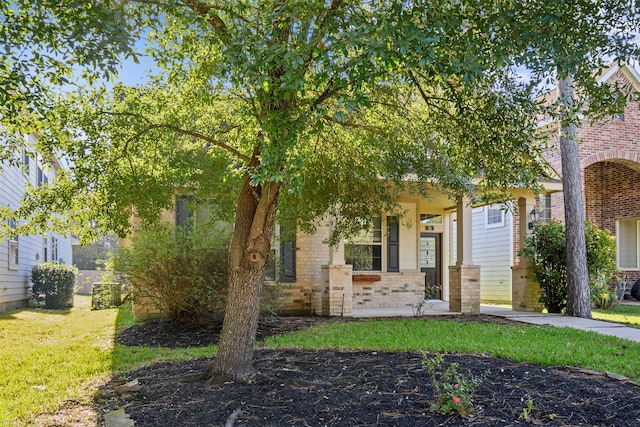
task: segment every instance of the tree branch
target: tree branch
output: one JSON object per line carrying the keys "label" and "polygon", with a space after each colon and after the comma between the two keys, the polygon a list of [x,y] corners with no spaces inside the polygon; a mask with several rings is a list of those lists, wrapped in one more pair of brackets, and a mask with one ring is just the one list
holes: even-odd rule
{"label": "tree branch", "polygon": [[222,42],[227,46],[230,42],[230,36],[226,25],[217,13],[212,12],[223,8],[206,4],[196,0],[182,0],[184,5],[200,15],[214,30]]}
{"label": "tree branch", "polygon": [[[250,161],[250,157],[242,153],[237,149],[199,132],[181,128],[177,126],[165,123],[154,123],[150,120],[142,115],[131,113],[120,113],[104,111],[101,111],[100,114],[106,114],[116,116],[128,116],[144,120],[145,122],[149,124],[146,128],[137,133],[126,141],[125,148],[130,142],[155,129],[166,129],[194,137],[216,146],[232,154],[239,159],[247,163]],[[239,128],[239,126],[231,126],[224,132],[226,132]]]}
{"label": "tree branch", "polygon": [[366,125],[348,121],[339,121],[328,115],[324,115],[323,118],[325,120],[334,123],[339,124],[346,127],[355,128],[384,133],[387,133],[383,127]]}

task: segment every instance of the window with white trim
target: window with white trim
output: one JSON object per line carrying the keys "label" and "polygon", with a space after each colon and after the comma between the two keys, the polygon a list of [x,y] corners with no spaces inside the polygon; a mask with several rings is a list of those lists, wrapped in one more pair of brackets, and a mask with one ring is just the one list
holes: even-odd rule
{"label": "window with white trim", "polygon": [[352,265],[354,271],[382,271],[382,218],[378,216],[372,219],[372,227],[362,232],[356,237],[345,243],[345,263]]}
{"label": "window with white trim", "polygon": [[37,187],[40,187],[48,184],[48,178],[46,174],[41,167],[38,166],[37,171]]}
{"label": "window with white trim", "polygon": [[[8,240],[8,269],[13,270],[19,269],[19,245],[18,236],[14,236],[13,232]],[[14,220],[8,220],[8,224],[11,229],[14,230],[16,229],[16,224]]]}
{"label": "window with white trim", "polygon": [[540,214],[540,222],[547,222],[552,219],[551,208],[551,194],[539,194]]}
{"label": "window with white trim", "polygon": [[617,221],[617,237],[616,241],[617,245],[618,265],[622,270],[636,270],[640,269],[640,218],[633,218],[631,219],[623,219]]}
{"label": "window with white trim", "polygon": [[500,227],[505,225],[505,207],[500,204],[495,204],[487,207],[486,212],[486,228]]}
{"label": "window with white trim", "polygon": [[23,148],[21,158],[22,166],[21,164],[21,169],[24,174],[28,176],[30,171],[30,157],[28,152],[25,148],[24,150]]}
{"label": "window with white trim", "polygon": [[54,262],[58,262],[58,238],[54,237],[51,237],[51,261]]}

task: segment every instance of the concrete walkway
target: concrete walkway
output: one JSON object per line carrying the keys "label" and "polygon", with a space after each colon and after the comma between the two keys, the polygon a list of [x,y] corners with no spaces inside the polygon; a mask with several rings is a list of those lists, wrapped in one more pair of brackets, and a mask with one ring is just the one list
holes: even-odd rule
{"label": "concrete walkway", "polygon": [[[481,305],[481,313],[505,318],[515,321],[532,324],[562,327],[570,327],[631,340],[640,343],[640,329],[628,327],[622,324],[592,319],[575,318],[562,315],[531,312],[519,312],[503,306]],[[353,316],[358,318],[377,317],[412,317],[416,315],[416,309],[410,306],[394,308],[366,308],[353,310]],[[421,311],[423,315],[445,315],[460,314],[449,311],[449,303],[444,301],[430,301],[425,303]]]}

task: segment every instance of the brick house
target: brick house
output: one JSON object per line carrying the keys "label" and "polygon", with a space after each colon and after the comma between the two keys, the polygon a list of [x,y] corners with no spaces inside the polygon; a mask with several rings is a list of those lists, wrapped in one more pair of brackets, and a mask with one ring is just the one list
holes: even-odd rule
{"label": "brick house", "polygon": [[[280,279],[287,284],[283,300],[284,311],[331,315],[349,315],[354,308],[375,307],[394,307],[417,304],[424,296],[425,283],[435,280],[441,289],[440,297],[449,303],[451,311],[477,312],[481,301],[510,302],[514,310],[540,311],[539,288],[532,282],[530,264],[517,256],[518,244],[528,233],[529,213],[535,207],[541,211],[541,220],[564,219],[563,199],[560,180],[550,180],[542,183],[546,190],[545,194],[514,193],[515,214],[496,205],[473,207],[441,197],[423,200],[407,195],[401,199],[401,208],[408,213],[408,219],[402,219],[395,226],[396,218],[384,214],[374,223],[380,226],[366,234],[367,241],[341,242],[334,250],[321,242],[328,237],[330,222],[314,236],[298,234],[296,242],[280,242],[278,253],[286,272]],[[586,119],[579,128],[580,150],[586,217],[600,228],[608,230],[616,237],[618,249],[618,263],[628,281],[640,279],[640,109],[638,103],[630,103],[622,114],[608,121],[591,125]],[[603,84],[617,82],[634,91],[640,91],[640,75],[633,67],[612,65],[601,74],[600,80]],[[559,179],[562,173],[557,145],[558,122],[540,120],[540,130],[549,132],[556,145],[545,155]],[[357,246],[364,246],[370,259],[365,262],[357,258]],[[498,224],[504,225],[507,232],[496,233]],[[552,101],[558,94],[552,90],[546,97]],[[380,261],[371,259],[379,252]]]}
{"label": "brick house", "polygon": [[[274,250],[279,266],[270,274],[284,286],[281,310],[286,313],[311,314],[337,316],[352,316],[353,309],[415,306],[424,300],[426,286],[435,284],[440,290],[435,297],[449,302],[450,310],[454,312],[479,312],[481,299],[481,269],[486,266],[474,263],[477,241],[485,243],[486,235],[478,232],[476,222],[478,212],[483,212],[481,217],[489,221],[504,223],[507,212],[496,205],[484,206],[471,206],[463,200],[454,201],[435,190],[429,199],[410,194],[401,194],[399,208],[406,213],[401,218],[384,212],[373,220],[373,227],[354,239],[340,241],[335,248],[325,243],[331,231],[331,218],[326,218],[315,234],[310,235],[298,232],[294,242],[276,241]],[[532,283],[527,264],[509,266],[508,275],[510,298],[515,301],[520,309],[537,310],[538,287]],[[519,210],[528,213],[536,206],[537,195],[527,190],[513,189]],[[497,246],[508,258],[513,256],[513,235],[507,234],[509,238],[503,242],[504,247]],[[556,179],[541,183],[550,192],[560,191],[561,185]],[[515,232],[523,237],[527,232],[527,225],[525,221]]]}
{"label": "brick house", "polygon": [[[282,312],[340,316],[350,316],[355,308],[397,307],[412,306],[424,300],[426,284],[436,284],[440,289],[439,298],[449,302],[450,311],[478,313],[481,301],[510,302],[514,310],[539,311],[539,287],[532,281],[531,268],[527,260],[517,257],[517,248],[528,232],[529,213],[535,207],[541,211],[541,220],[564,219],[561,183],[556,179],[542,182],[546,194],[534,194],[529,191],[513,189],[515,214],[498,205],[471,206],[463,200],[452,200],[434,189],[429,200],[410,194],[401,194],[399,207],[407,214],[401,218],[385,212],[373,220],[374,227],[351,241],[342,240],[335,248],[325,243],[331,231],[331,218],[326,218],[313,236],[298,232],[294,242],[274,240],[273,255],[277,261],[268,276],[283,285]],[[640,111],[637,103],[630,103],[622,114],[609,121],[592,125],[585,121],[579,129],[580,151],[584,188],[586,216],[600,228],[609,230],[617,239],[619,264],[629,280],[640,280]],[[613,65],[602,73],[600,82],[620,82],[635,91],[640,91],[640,74],[631,67]],[[561,176],[559,150],[553,148],[545,155],[553,169]],[[558,122],[540,120],[540,129],[555,138],[559,133]],[[498,224],[506,231],[495,241]],[[552,90],[547,96],[552,101],[557,94]],[[173,213],[177,216],[185,214],[179,209]]]}
{"label": "brick house", "polygon": [[[373,227],[350,240],[343,239],[333,248],[326,243],[331,233],[331,218],[324,218],[314,234],[297,232],[294,242],[280,239],[281,230],[277,227],[272,246],[272,265],[267,274],[266,286],[274,286],[277,281],[282,286],[280,311],[285,314],[303,314],[351,317],[353,309],[415,306],[425,300],[425,289],[428,284],[439,289],[433,297],[447,301],[452,312],[479,312],[481,299],[480,282],[481,265],[475,264],[473,259],[474,233],[474,212],[484,211],[483,217],[495,224],[496,218],[504,223],[506,211],[494,205],[483,207],[470,205],[467,200],[453,200],[433,188],[428,199],[408,192],[400,195],[399,208],[405,215],[384,212],[372,219]],[[513,274],[513,287],[516,299],[522,307],[536,308],[537,294],[529,276],[515,266]],[[194,212],[190,212],[184,197],[175,196],[174,209],[163,213],[163,220],[178,225],[186,218],[194,218]],[[518,199],[518,208],[528,212],[535,206],[537,195],[529,190],[513,189],[513,193]],[[155,307],[140,303],[134,306],[134,314],[138,320],[160,315]],[[556,181],[541,182],[549,192],[560,191],[560,184]],[[512,239],[503,243],[507,254],[512,255]],[[516,232],[526,234],[527,229],[525,224]],[[486,236],[481,233],[478,240],[485,240]],[[196,206],[195,219],[199,217]]]}
{"label": "brick house", "polygon": [[[640,279],[640,105],[636,102],[628,104],[623,114],[614,117],[609,121],[591,124],[586,119],[578,129],[580,163],[581,168],[586,218],[591,221],[598,227],[610,231],[616,239],[617,246],[618,264],[625,276],[625,280],[632,281]],[[635,92],[640,91],[640,75],[636,69],[630,66],[613,64],[601,73],[599,80],[602,84],[617,83]],[[562,193],[555,193],[542,202],[548,207],[549,215],[560,220],[564,221],[564,210]],[[559,150],[555,149],[549,151],[547,158],[554,169],[561,175],[562,171]],[[558,132],[558,123],[543,123],[543,129],[549,132]],[[557,92],[549,95],[557,97]]]}

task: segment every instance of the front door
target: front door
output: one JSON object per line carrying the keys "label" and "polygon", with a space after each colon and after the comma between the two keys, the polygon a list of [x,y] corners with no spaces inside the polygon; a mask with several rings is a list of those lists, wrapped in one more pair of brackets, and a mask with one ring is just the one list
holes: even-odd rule
{"label": "front door", "polygon": [[420,238],[420,271],[425,273],[425,298],[435,298],[439,299],[442,297],[441,292],[442,287],[441,280],[441,235],[434,233],[421,233]]}

